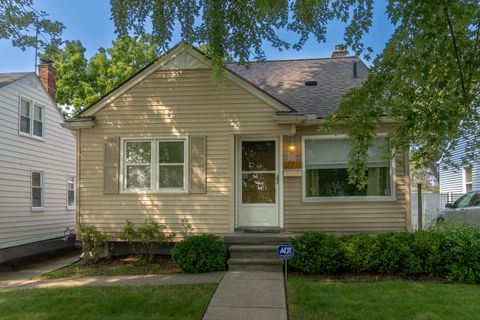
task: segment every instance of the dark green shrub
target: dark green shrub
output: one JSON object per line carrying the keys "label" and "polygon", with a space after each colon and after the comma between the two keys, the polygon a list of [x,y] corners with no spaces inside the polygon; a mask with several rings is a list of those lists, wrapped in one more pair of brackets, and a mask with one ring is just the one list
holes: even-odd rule
{"label": "dark green shrub", "polygon": [[363,272],[396,275],[415,275],[426,274],[445,277],[453,281],[459,281],[469,283],[480,283],[480,226],[440,224],[429,231],[386,233],[375,236],[364,234],[347,235],[338,239],[333,236],[320,233],[308,232],[291,241],[295,248],[295,255],[290,264],[300,271],[307,273],[318,273],[329,274],[345,270],[356,272]]}
{"label": "dark green shrub", "polygon": [[444,276],[448,270],[448,261],[445,260],[446,256],[445,254],[446,246],[446,234],[437,230],[432,230],[428,231],[418,231],[414,233],[414,239],[412,244],[414,253],[421,262],[423,271],[424,274]]}
{"label": "dark green shrub", "polygon": [[349,271],[358,272],[376,272],[376,259],[379,254],[380,246],[377,237],[362,233],[360,234],[355,234],[343,236],[340,240],[341,242],[345,257],[345,266]]}
{"label": "dark green shrub", "polygon": [[175,263],[183,272],[190,273],[195,273],[217,271],[221,271],[225,270],[225,266],[227,255],[227,250],[225,245],[219,237],[209,234],[205,234],[201,235],[192,235],[176,245],[172,250],[172,257]]}
{"label": "dark green shrub", "polygon": [[401,232],[396,233],[385,233],[377,236],[377,240],[380,248],[379,253],[373,264],[377,272],[385,274],[400,274],[405,275],[420,274],[424,273],[422,261],[414,252],[413,244],[415,237],[414,233]]}
{"label": "dark green shrub", "polygon": [[340,241],[335,236],[322,233],[308,232],[292,240],[292,244],[295,250],[295,254],[290,263],[291,266],[300,271],[307,273],[312,273],[329,274],[337,272],[341,270],[344,264],[344,255]]}
{"label": "dark green shrub", "polygon": [[449,280],[459,281],[469,283],[480,283],[480,226],[467,225],[457,226],[446,225],[438,229],[438,232],[443,232],[445,237],[442,242],[440,250],[443,250],[444,254],[442,260],[446,265],[446,275]]}

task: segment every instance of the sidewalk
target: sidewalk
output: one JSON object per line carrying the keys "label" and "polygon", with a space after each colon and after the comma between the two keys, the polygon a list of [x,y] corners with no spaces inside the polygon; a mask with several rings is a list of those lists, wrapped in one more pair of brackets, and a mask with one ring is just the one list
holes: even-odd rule
{"label": "sidewalk", "polygon": [[150,286],[165,285],[188,284],[197,284],[212,283],[216,284],[220,282],[226,272],[210,272],[212,273],[194,274],[178,274],[156,275],[143,275],[121,276],[93,276],[85,277],[52,279],[32,280],[25,280],[21,282],[13,283],[0,289],[16,289],[43,288],[59,288],[85,286]]}
{"label": "sidewalk", "polygon": [[0,272],[0,289],[3,289],[7,287],[12,286],[19,285],[26,281],[30,281],[34,276],[40,275],[63,267],[78,261],[79,257],[79,253],[75,252],[60,257],[52,258],[39,262],[33,264],[21,270],[15,271]]}
{"label": "sidewalk", "polygon": [[225,319],[234,320],[238,319],[259,320],[287,320],[287,312],[283,273],[279,272],[265,272],[247,271],[245,272],[229,272],[224,276],[217,289],[208,307],[203,320],[215,320]]}

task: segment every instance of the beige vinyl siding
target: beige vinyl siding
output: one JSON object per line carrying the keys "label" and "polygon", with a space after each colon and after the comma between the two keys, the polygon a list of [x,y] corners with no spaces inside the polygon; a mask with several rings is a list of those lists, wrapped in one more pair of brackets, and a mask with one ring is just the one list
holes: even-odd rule
{"label": "beige vinyl siding", "polygon": [[[95,116],[95,127],[90,129],[81,129],[79,180],[80,190],[80,222],[93,225],[116,236],[121,232],[127,219],[135,223],[142,223],[145,218],[155,218],[168,226],[170,230],[180,233],[182,229],[181,220],[186,217],[194,227],[194,232],[209,232],[223,235],[234,230],[234,137],[238,135],[269,135],[277,137],[289,127],[278,125],[271,119],[276,112],[273,108],[229,80],[224,80],[221,88],[215,83],[210,70],[196,69],[197,70],[157,71],[152,74],[101,110]],[[207,136],[207,194],[163,193],[148,193],[103,195],[103,154],[105,139],[114,137],[131,138],[160,138],[176,137]]]}
{"label": "beige vinyl siding", "polygon": [[[66,210],[67,202],[67,175],[75,175],[75,140],[73,134],[68,130],[61,127],[62,117],[41,85],[40,81],[34,75],[30,75],[0,88],[0,249],[63,236],[67,227],[74,231],[75,225],[75,210]],[[42,141],[19,135],[19,96],[21,96],[44,106],[44,137]],[[31,211],[31,169],[42,170],[44,175],[44,211]]]}
{"label": "beige vinyl siding", "polygon": [[[313,231],[322,231],[334,233],[367,232],[375,233],[386,231],[403,231],[407,229],[409,219],[409,179],[406,170],[407,163],[404,159],[404,154],[399,154],[396,159],[395,167],[396,171],[395,192],[395,200],[381,201],[374,200],[364,201],[337,201],[303,202],[302,177],[284,177],[284,205],[285,229],[292,232]],[[298,127],[294,140],[297,147],[297,161],[302,161],[302,136],[320,134],[317,126]],[[284,137],[284,147],[285,153],[291,141],[291,137]],[[387,132],[389,127],[383,126],[379,132]]]}

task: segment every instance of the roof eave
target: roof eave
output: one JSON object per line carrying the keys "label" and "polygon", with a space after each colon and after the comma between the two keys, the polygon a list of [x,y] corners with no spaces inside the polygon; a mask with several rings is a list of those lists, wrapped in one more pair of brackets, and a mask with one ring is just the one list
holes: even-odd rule
{"label": "roof eave", "polygon": [[95,124],[94,122],[94,118],[92,117],[78,117],[80,118],[75,118],[69,119],[63,122],[61,125],[64,128],[72,130],[78,129],[93,128]]}
{"label": "roof eave", "polygon": [[[278,113],[273,116],[273,120],[279,124],[296,124],[301,126],[320,125],[325,124],[327,120],[323,117],[318,117],[317,115],[307,114],[308,115],[300,114],[294,114],[296,115],[288,114],[278,114]],[[398,123],[398,121],[385,117],[380,118],[380,123],[385,124],[394,124]]]}

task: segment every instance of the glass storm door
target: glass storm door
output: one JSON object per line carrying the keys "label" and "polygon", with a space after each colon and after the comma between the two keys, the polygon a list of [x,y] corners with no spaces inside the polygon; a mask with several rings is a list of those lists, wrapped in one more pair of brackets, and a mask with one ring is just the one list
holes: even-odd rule
{"label": "glass storm door", "polygon": [[279,227],[278,198],[278,177],[277,154],[277,141],[273,139],[242,139],[239,143],[239,155],[238,176],[237,180],[239,184],[238,216],[237,222],[239,227]]}

